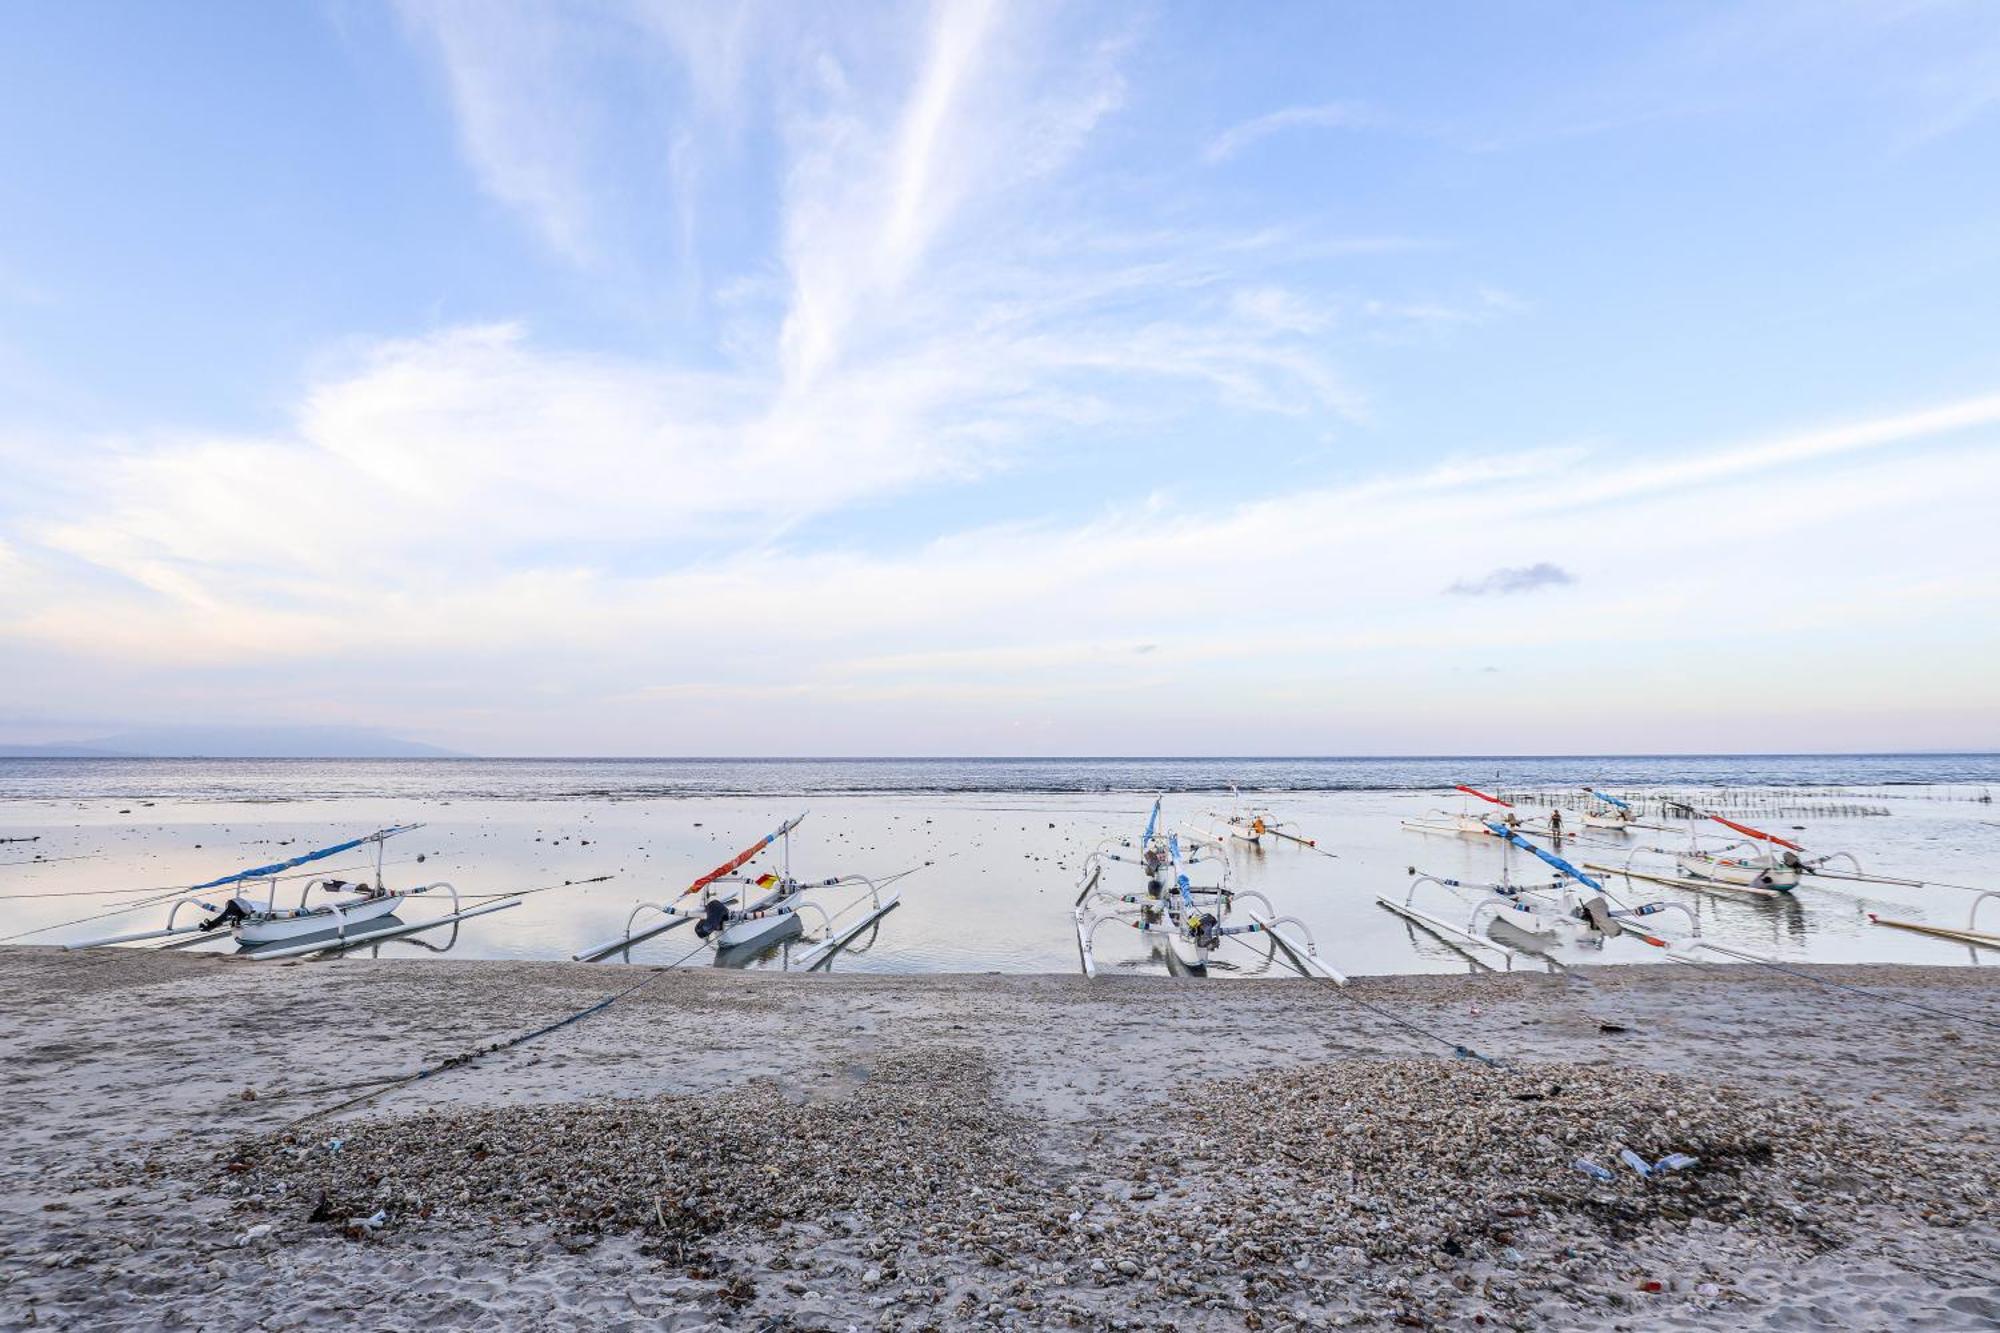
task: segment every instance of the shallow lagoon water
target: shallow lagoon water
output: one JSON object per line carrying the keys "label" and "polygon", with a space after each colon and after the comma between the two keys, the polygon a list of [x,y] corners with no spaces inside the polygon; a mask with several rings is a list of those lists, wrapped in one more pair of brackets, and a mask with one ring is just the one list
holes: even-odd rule
{"label": "shallow lagoon water", "polygon": [[[424,765],[394,765],[396,797],[340,796],[274,800],[283,765],[216,763],[192,768],[125,764],[120,787],[69,770],[32,792],[13,764],[0,803],[0,837],[37,836],[37,842],[0,844],[0,934],[24,943],[59,943],[159,925],[164,907],[44,930],[178,884],[192,883],[400,822],[424,826],[389,843],[388,878],[393,885],[448,880],[468,896],[543,888],[512,909],[360,951],[393,958],[448,943],[455,957],[561,959],[620,933],[634,902],[663,900],[790,816],[809,811],[792,844],[792,869],[802,878],[915,871],[897,882],[903,905],[833,962],[837,971],[1075,971],[1078,957],[1069,912],[1085,855],[1105,840],[1137,835],[1152,797],[1139,791],[927,791],[642,797],[543,797],[544,774],[517,797],[422,794]],[[1459,803],[1447,791],[1326,789],[1259,792],[1255,799],[1334,856],[1282,843],[1232,849],[1238,888],[1257,890],[1308,925],[1327,961],[1352,974],[1466,970],[1465,958],[1376,905],[1376,896],[1407,893],[1409,868],[1476,881],[1498,878],[1503,850],[1497,842],[1412,833],[1400,821]],[[1808,881],[1791,900],[1743,900],[1657,885],[1611,883],[1620,899],[1684,902],[1699,914],[1704,938],[1792,961],[1995,964],[2000,954],[1870,925],[1867,913],[1961,926],[1972,894],[1958,890]],[[1816,851],[1851,850],[1873,871],[1911,878],[2000,889],[2000,812],[1979,785],[1994,761],[1956,761],[1957,786],[1824,785],[1783,799],[1850,812],[1769,820]],[[1572,861],[1623,862],[1622,846],[1680,843],[1685,833],[1590,833],[1563,846]],[[1134,933],[1109,924],[1097,936],[1099,962],[1109,971],[1163,969]],[[1171,793],[1164,808],[1172,827],[1206,830],[1231,803],[1227,792]],[[707,964],[709,955],[683,930],[635,947],[630,962]],[[1657,962],[1662,953],[1628,939],[1600,951],[1559,951],[1567,962]],[[312,763],[292,786],[325,790],[327,772],[358,785],[369,767]],[[1281,971],[1261,949],[1231,947],[1218,973]],[[1467,911],[1426,890],[1417,903],[1454,920]],[[337,858],[316,871],[362,870],[373,858]],[[1660,934],[1686,936],[1675,913],[1653,919]],[[752,967],[786,967],[788,949],[754,959]],[[405,908],[412,923],[444,906]],[[1983,923],[2000,930],[2000,902]],[[1521,863],[1518,878],[1547,878]]]}

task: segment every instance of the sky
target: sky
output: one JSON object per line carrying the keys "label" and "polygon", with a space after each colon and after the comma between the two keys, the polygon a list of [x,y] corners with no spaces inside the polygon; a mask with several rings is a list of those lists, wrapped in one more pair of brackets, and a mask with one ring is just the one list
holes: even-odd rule
{"label": "sky", "polygon": [[480,754],[1463,754],[2000,749],[2000,6],[1983,3],[1550,4],[670,4],[639,0],[153,5],[82,1],[9,8],[0,45],[0,741],[49,742],[165,725],[360,726]]}

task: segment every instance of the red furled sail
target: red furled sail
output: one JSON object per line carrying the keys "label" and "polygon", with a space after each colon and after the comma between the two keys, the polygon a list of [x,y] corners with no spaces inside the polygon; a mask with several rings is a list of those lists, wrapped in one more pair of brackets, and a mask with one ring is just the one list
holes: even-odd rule
{"label": "red furled sail", "polygon": [[804,816],[802,815],[785,823],[722,865],[697,879],[683,892],[682,896],[694,893],[740,868],[797,825]]}
{"label": "red furled sail", "polygon": [[1795,851],[1804,852],[1804,848],[1798,844],[1782,837],[1768,833],[1709,812],[1708,818],[1725,826],[1753,838],[1788,848]]}
{"label": "red furled sail", "polygon": [[1457,785],[1456,790],[1494,804],[1513,809],[1513,803],[1501,799],[1465,785]]}

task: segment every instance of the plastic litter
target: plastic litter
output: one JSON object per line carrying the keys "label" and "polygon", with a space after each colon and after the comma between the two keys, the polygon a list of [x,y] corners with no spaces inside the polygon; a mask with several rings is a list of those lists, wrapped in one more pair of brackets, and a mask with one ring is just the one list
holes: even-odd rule
{"label": "plastic litter", "polygon": [[1609,1182],[1615,1179],[1614,1174],[1605,1168],[1588,1159],[1579,1158],[1572,1164],[1574,1168],[1595,1179],[1604,1182]]}
{"label": "plastic litter", "polygon": [[386,1209],[380,1209],[371,1216],[364,1218],[348,1218],[349,1227],[359,1228],[371,1232],[380,1229],[388,1220]]}
{"label": "plastic litter", "polygon": [[1649,1178],[1653,1173],[1653,1167],[1643,1158],[1628,1148],[1620,1150],[1619,1158],[1629,1166],[1643,1178]]}
{"label": "plastic litter", "polygon": [[1677,1152],[1664,1156],[1652,1165],[1655,1171],[1680,1171],[1698,1164],[1700,1159]]}

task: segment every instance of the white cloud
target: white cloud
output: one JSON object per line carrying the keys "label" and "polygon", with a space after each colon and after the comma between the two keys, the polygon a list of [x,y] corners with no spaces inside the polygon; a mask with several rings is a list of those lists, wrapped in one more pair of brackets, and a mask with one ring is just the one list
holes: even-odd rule
{"label": "white cloud", "polygon": [[[1511,451],[1286,490],[1246,472],[1238,437],[1299,421],[1322,431],[1367,421],[1369,404],[1332,355],[1332,338],[1358,324],[1460,323],[1503,315],[1520,299],[1476,285],[1472,304],[1334,301],[1290,282],[1280,259],[1408,250],[1406,239],[1196,231],[1169,218],[1107,228],[1074,188],[1125,97],[1118,37],[1034,7],[952,3],[845,32],[838,13],[776,29],[757,7],[608,6],[590,11],[412,4],[409,23],[439,55],[474,171],[563,256],[596,265],[610,243],[589,74],[605,40],[633,40],[671,71],[678,118],[657,164],[676,185],[682,249],[691,249],[712,159],[763,133],[775,158],[771,251],[713,284],[722,330],[704,367],[552,346],[519,321],[379,341],[318,375],[283,428],[256,437],[189,433],[10,451],[35,501],[0,540],[0,688],[73,711],[114,696],[127,716],[290,716],[391,726],[465,749],[737,751],[1001,747],[1020,734],[1064,750],[1332,749],[1383,717],[1476,747],[1496,713],[1490,697],[1442,698],[1440,676],[1492,666],[1521,728],[1616,724],[1632,684],[1727,656],[1742,669],[1729,717],[1786,707],[1784,676],[1821,651],[1852,656],[1839,688],[1855,705],[1926,670],[1921,654],[1871,656],[1856,630],[1994,637],[1996,586],[1968,576],[2000,499],[2000,396],[1634,460],[1609,447]],[[1130,490],[1082,521],[1025,521],[853,546],[803,532],[808,521],[1033,463],[1039,450],[1137,439]],[[1579,575],[1556,618],[1544,599],[1438,597],[1454,578],[1526,558]],[[1293,126],[1363,124],[1360,109],[1328,104],[1273,113],[1217,137],[1214,161]],[[1152,467],[1145,429],[1221,425],[1205,468]],[[1983,717],[1993,706],[1952,675],[1940,695]]]}
{"label": "white cloud", "polygon": [[591,57],[587,46],[555,0],[531,0],[502,4],[471,0],[404,0],[399,8],[408,26],[436,49],[465,149],[483,187],[498,200],[522,212],[549,245],[569,259],[585,263],[596,256],[598,243],[588,153],[602,130],[594,102],[572,96]]}
{"label": "white cloud", "polygon": [[1261,140],[1286,131],[1303,128],[1334,129],[1380,129],[1389,123],[1380,113],[1360,103],[1336,102],[1323,104],[1286,107],[1235,125],[1213,137],[1204,149],[1204,157],[1211,165],[1226,161]]}
{"label": "white cloud", "polygon": [[[560,728],[593,749],[723,748],[837,750],[865,720],[878,730],[877,750],[1002,743],[999,720],[1066,719],[1080,749],[1146,747],[1147,722],[1180,715],[1187,748],[1295,748],[1372,710],[1411,708],[1418,729],[1476,724],[1484,699],[1420,696],[1442,672],[1494,665],[1525,694],[1513,707],[1521,729],[1617,724],[1615,699],[1659,662],[1698,663],[1722,653],[1739,671],[1717,717],[1790,716],[1786,679],[1820,654],[1842,654],[1842,684],[1826,687],[1852,703],[1926,679],[1930,698],[1979,716],[1980,701],[1913,653],[1871,662],[1870,639],[1995,625],[2000,585],[1977,576],[1981,516],[2000,502],[1999,408],[1972,402],[1688,454],[1663,486],[1635,466],[1609,486],[1604,457],[1552,451],[1500,466],[1460,465],[1208,510],[1134,503],[1082,524],[994,526],[878,554],[760,544],[657,574],[558,565],[507,573],[452,561],[392,570],[355,545],[353,568],[324,569],[279,547],[250,545],[256,524],[231,537],[227,567],[197,564],[198,526],[174,555],[73,545],[69,552],[136,582],[126,590],[77,583],[32,559],[40,588],[5,612],[18,644],[85,663],[79,684],[112,665],[154,683],[198,665],[216,706],[216,670],[282,663],[291,692],[323,687],[354,709],[332,720],[383,722],[468,748],[563,748]],[[1539,601],[1438,598],[1436,590],[1489,552],[1528,547],[1583,575],[1555,619]],[[220,521],[233,493],[268,520],[252,463],[160,516],[164,531]],[[498,545],[526,542],[550,508],[488,509]],[[436,478],[421,472],[384,481],[381,493],[436,498]],[[236,700],[269,709],[277,687]],[[462,524],[446,547],[478,545]],[[1902,552],[1893,572],[1872,555]]]}

